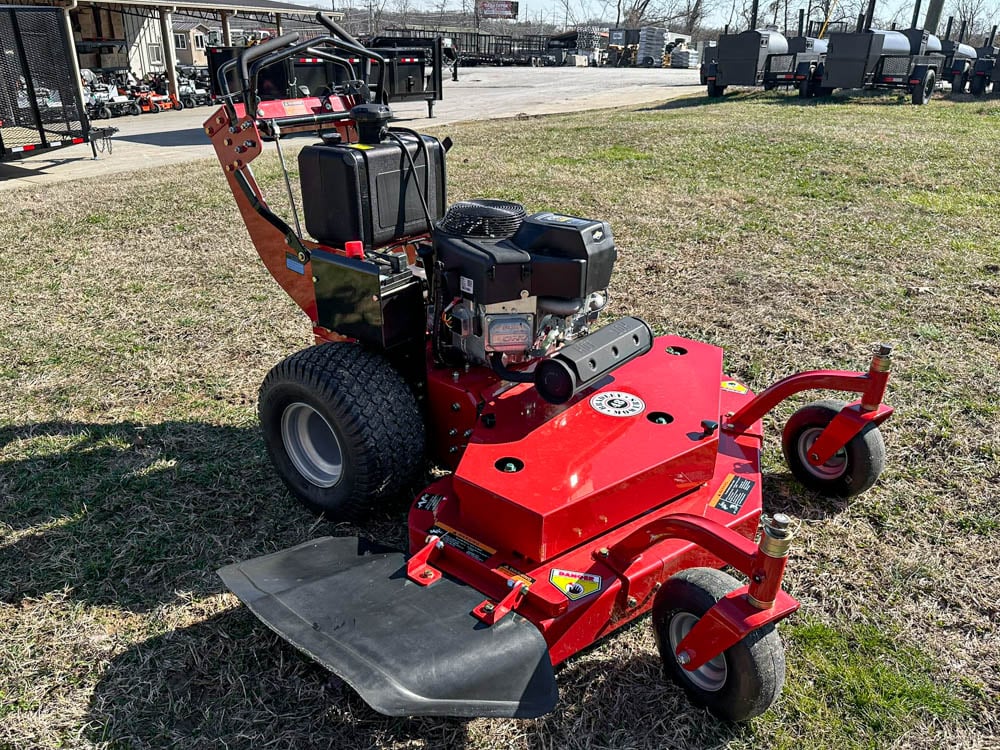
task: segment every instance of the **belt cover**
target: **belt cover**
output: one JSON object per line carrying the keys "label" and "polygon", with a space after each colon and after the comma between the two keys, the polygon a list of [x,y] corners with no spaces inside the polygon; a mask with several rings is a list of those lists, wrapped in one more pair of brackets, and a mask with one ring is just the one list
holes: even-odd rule
{"label": "belt cover", "polygon": [[513,612],[489,627],[470,613],[485,597],[472,588],[446,576],[425,588],[407,579],[404,554],[397,552],[364,553],[357,537],[324,537],[269,555],[220,568],[219,575],[228,586],[266,626],[349,683],[374,710],[390,716],[535,717],[551,711],[559,696],[544,637],[531,622]]}

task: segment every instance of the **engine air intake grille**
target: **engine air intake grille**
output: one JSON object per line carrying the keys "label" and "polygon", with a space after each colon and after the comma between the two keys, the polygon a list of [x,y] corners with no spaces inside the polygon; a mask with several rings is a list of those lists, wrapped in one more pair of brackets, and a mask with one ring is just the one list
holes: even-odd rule
{"label": "engine air intake grille", "polygon": [[456,203],[451,206],[439,226],[444,231],[453,235],[472,237],[510,237],[517,231],[526,215],[523,205],[507,201],[487,199],[476,199]]}

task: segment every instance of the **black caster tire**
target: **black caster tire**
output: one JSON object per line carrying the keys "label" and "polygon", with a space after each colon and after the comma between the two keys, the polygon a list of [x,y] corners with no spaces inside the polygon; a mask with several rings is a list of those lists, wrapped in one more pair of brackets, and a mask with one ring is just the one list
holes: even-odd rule
{"label": "black caster tire", "polygon": [[425,432],[422,416],[410,387],[382,356],[350,343],[326,343],[297,352],[274,366],[261,385],[258,408],[265,445],[278,474],[295,497],[310,510],[331,520],[360,520],[409,488],[422,471],[425,449]]}
{"label": "black caster tire", "polygon": [[831,497],[852,497],[864,492],[874,485],[885,466],[886,450],[881,432],[875,424],[868,425],[822,466],[814,466],[808,463],[809,450],[819,435],[846,404],[837,400],[821,400],[803,407],[794,413],[785,426],[782,437],[782,448],[787,463],[792,473],[805,487]]}
{"label": "black caster tire", "polygon": [[104,106],[99,109],[98,115],[100,119],[111,119],[112,113],[109,107]]}
{"label": "black caster tire", "polygon": [[780,696],[785,674],[784,648],[775,627],[771,624],[752,632],[714,659],[694,671],[685,670],[675,655],[676,646],[706,612],[728,593],[741,586],[739,581],[725,573],[711,568],[691,568],[678,573],[666,581],[657,594],[652,609],[654,635],[666,674],[684,690],[692,702],[705,708],[719,719],[731,722],[743,722],[764,713]]}
{"label": "black caster tire", "polygon": [[133,116],[139,116],[142,112],[141,107],[137,103],[133,103],[129,105],[129,114]]}
{"label": "black caster tire", "polygon": [[195,99],[188,97],[180,100],[184,108],[195,108],[196,104]]}

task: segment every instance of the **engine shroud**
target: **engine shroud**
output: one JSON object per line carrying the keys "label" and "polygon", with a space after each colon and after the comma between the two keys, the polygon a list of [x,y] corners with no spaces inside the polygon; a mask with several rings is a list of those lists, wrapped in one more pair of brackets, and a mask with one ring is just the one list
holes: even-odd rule
{"label": "engine shroud", "polygon": [[511,237],[483,237],[454,235],[446,231],[447,219],[439,224],[434,234],[434,247],[438,260],[442,263],[449,292],[481,305],[500,303],[528,297],[552,297],[562,299],[584,299],[591,293],[607,289],[617,254],[610,226],[606,222],[544,212],[526,216]]}

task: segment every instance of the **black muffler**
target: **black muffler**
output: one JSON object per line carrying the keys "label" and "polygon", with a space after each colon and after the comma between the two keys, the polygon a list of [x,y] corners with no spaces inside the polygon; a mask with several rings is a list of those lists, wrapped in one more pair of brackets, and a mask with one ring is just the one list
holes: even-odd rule
{"label": "black muffler", "polygon": [[649,325],[637,318],[626,317],[609,324],[584,338],[565,347],[552,356],[539,362],[534,371],[534,381],[536,389],[543,399],[552,404],[564,404],[576,394],[609,374],[618,367],[649,351],[652,347],[653,335]]}

